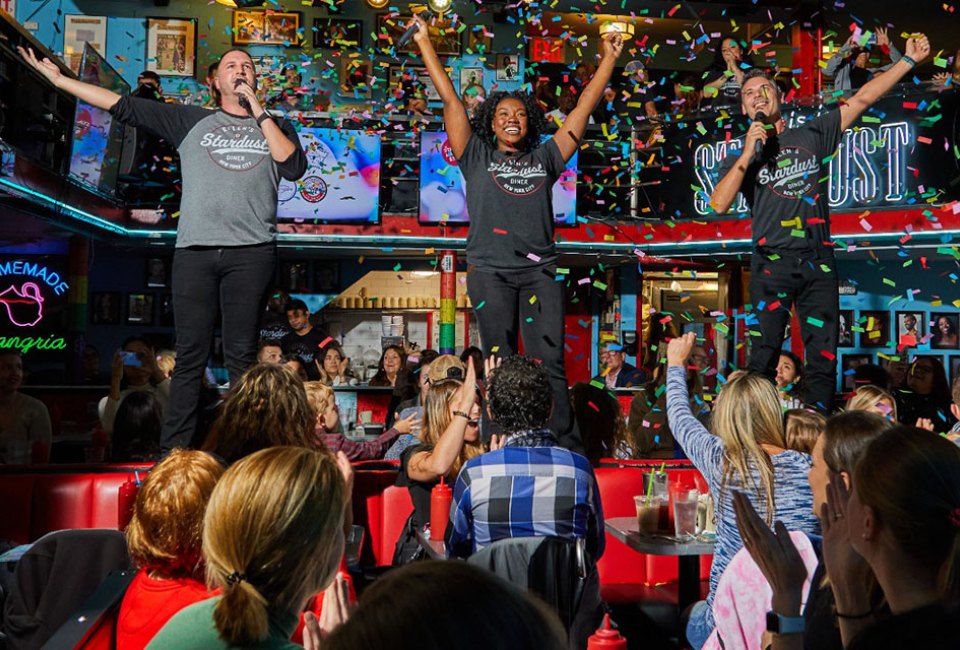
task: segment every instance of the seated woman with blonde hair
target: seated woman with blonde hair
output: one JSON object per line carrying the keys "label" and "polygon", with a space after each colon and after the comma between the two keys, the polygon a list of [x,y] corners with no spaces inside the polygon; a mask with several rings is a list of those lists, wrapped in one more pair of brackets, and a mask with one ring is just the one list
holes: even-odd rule
{"label": "seated woman with blonde hair", "polygon": [[[289,641],[297,625],[299,615],[313,595],[329,586],[328,594],[335,593],[339,604],[347,599],[342,580],[336,574],[344,549],[343,525],[347,500],[346,469],[328,452],[291,447],[273,447],[247,456],[227,470],[214,490],[203,523],[203,549],[208,587],[221,589],[223,594],[193,605],[174,616],[153,639],[148,648],[181,650],[248,647],[289,649],[301,647]],[[315,647],[319,636],[315,619],[308,614],[307,647]]]}
{"label": "seated woman with blonde hair", "polygon": [[854,393],[847,402],[845,411],[866,411],[875,413],[895,423],[898,421],[896,400],[889,392],[877,386],[868,384],[858,387]]}
{"label": "seated woman with blonde hair", "polygon": [[116,644],[118,650],[138,650],[146,645],[171,617],[185,607],[212,596],[203,581],[204,567],[201,552],[203,519],[212,491],[225,470],[211,455],[199,451],[174,450],[150,472],[140,488],[134,507],[133,517],[126,532],[129,555],[139,570],[124,595],[117,623]]}

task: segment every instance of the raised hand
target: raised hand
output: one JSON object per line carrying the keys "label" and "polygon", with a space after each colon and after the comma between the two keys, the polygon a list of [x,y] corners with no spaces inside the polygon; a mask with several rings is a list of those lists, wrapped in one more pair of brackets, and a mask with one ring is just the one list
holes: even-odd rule
{"label": "raised hand", "polygon": [[871,570],[868,564],[851,546],[849,534],[849,523],[845,513],[850,494],[840,473],[831,472],[827,492],[827,501],[822,507],[820,516],[823,532],[823,561],[836,598],[838,610],[847,613],[858,613],[869,609],[869,594],[864,593],[865,576],[869,575]]}
{"label": "raised hand", "polygon": [[416,24],[418,28],[412,35],[412,40],[417,43],[421,50],[425,47],[432,47],[432,43],[429,38],[428,27],[427,23],[418,15],[415,14],[407,25],[408,29],[412,25]]}
{"label": "raised hand", "polygon": [[477,398],[477,384],[476,371],[472,357],[468,357],[466,373],[461,389],[461,396],[458,409],[469,414]]}
{"label": "raised hand", "polygon": [[602,46],[603,58],[612,57],[615,61],[620,55],[624,47],[623,35],[617,30],[610,30],[602,40]]}
{"label": "raised hand", "polygon": [[882,27],[877,27],[876,32],[876,42],[878,46],[885,49],[890,47],[890,40],[886,29]]}
{"label": "raised hand", "polygon": [[46,57],[39,61],[31,48],[25,48],[17,46],[18,51],[28,64],[45,76],[54,86],[62,74],[58,66]]}
{"label": "raised hand", "polygon": [[775,523],[775,532],[770,530],[759,516],[745,494],[736,490],[733,495],[737,526],[745,546],[772,588],[773,594],[772,602],[774,611],[785,616],[799,615],[802,598],[802,589],[807,577],[807,569],[786,528],[780,520]]}
{"label": "raised hand", "polygon": [[421,421],[420,416],[414,413],[406,418],[396,420],[393,427],[402,434],[408,434],[415,428],[419,428]]}
{"label": "raised hand", "polygon": [[689,332],[681,336],[673,338],[669,343],[667,349],[667,362],[668,366],[678,366],[685,367],[687,358],[689,357],[691,350],[695,343],[695,332]]}
{"label": "raised hand", "polygon": [[906,55],[918,63],[918,64],[928,57],[930,53],[930,45],[929,41],[923,33],[914,35],[914,36],[907,40],[906,49]]}

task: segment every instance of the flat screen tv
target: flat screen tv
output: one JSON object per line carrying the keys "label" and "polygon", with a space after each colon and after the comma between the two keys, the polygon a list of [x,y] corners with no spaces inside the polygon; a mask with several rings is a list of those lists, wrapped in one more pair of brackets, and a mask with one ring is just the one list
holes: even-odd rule
{"label": "flat screen tv", "polygon": [[[69,168],[69,176],[77,182],[109,196],[115,194],[125,127],[111,117],[108,111],[97,108],[78,99],[75,112],[73,138]],[[120,95],[128,95],[131,87],[120,75],[91,45],[85,44],[79,75],[81,80],[113,91]]]}
{"label": "flat screen tv", "polygon": [[379,136],[356,131],[306,127],[299,131],[300,142],[306,152],[308,163],[307,171],[301,179],[294,182],[283,180],[278,189],[278,219],[282,222],[296,222],[301,221],[378,223],[379,217],[379,198],[381,143]]}
{"label": "flat screen tv", "polygon": [[[420,162],[420,202],[419,219],[422,224],[451,223],[470,223],[465,198],[465,182],[447,141],[447,134],[442,130],[421,133]],[[567,163],[565,171],[553,186],[552,197],[555,224],[560,225],[576,225],[576,215],[577,153]]]}

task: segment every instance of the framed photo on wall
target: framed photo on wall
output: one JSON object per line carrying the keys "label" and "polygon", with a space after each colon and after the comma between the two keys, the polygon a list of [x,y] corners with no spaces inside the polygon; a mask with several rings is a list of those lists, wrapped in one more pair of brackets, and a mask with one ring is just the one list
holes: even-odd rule
{"label": "framed photo on wall", "polygon": [[360,49],[363,44],[363,21],[338,18],[313,18],[313,47],[319,49],[343,50],[353,48]]}
{"label": "framed photo on wall", "polygon": [[300,12],[280,12],[248,11],[239,9],[233,11],[233,18],[232,41],[234,45],[258,45],[269,44],[295,47],[300,45]]}
{"label": "framed photo on wall", "polygon": [[391,66],[389,76],[389,92],[395,92],[398,85],[415,80],[421,84],[426,88],[427,99],[431,101],[439,101],[440,97],[439,93],[429,76],[425,67],[419,66]]}
{"label": "framed photo on wall", "polygon": [[862,365],[873,363],[873,354],[848,354],[841,357],[841,386],[844,393],[852,392],[855,388],[854,378],[856,368]]}
{"label": "framed photo on wall", "polygon": [[858,323],[862,330],[860,334],[860,346],[866,348],[884,348],[890,346],[890,316],[889,312],[883,311],[861,311]]}
{"label": "framed photo on wall", "polygon": [[517,79],[519,75],[519,56],[515,54],[496,54],[496,80],[501,81],[512,81]]}
{"label": "framed photo on wall", "polygon": [[[462,51],[462,43],[460,34],[450,20],[431,19],[428,23],[428,31],[430,39],[437,54],[441,56],[459,56]],[[377,45],[382,52],[389,52],[394,49],[396,43],[402,34],[406,31],[408,22],[412,19],[411,15],[397,15],[391,14],[378,14],[377,31]],[[396,49],[396,53],[418,53],[417,47],[412,39],[402,48]]]}
{"label": "framed photo on wall", "polygon": [[121,294],[117,292],[98,292],[91,294],[90,302],[89,306],[91,321],[94,324],[108,325],[121,323]]}
{"label": "framed photo on wall", "polygon": [[930,340],[931,348],[936,349],[960,349],[960,335],[958,335],[958,320],[960,317],[956,312],[932,312],[930,320],[931,332],[932,336]]}
{"label": "framed photo on wall", "polygon": [[313,290],[318,293],[330,294],[331,293],[339,293],[339,263],[335,261],[320,262],[318,261],[313,263],[314,282]]}
{"label": "framed photo on wall", "polygon": [[126,320],[127,324],[146,325],[153,325],[153,304],[154,298],[153,294],[145,293],[131,293],[127,295],[127,316]]}
{"label": "framed photo on wall", "polygon": [[467,49],[469,53],[478,54],[487,54],[491,52],[492,46],[493,33],[488,30],[488,26],[482,25],[477,25],[467,30]]}
{"label": "framed photo on wall", "polygon": [[898,311],[896,314],[896,340],[899,347],[916,347],[919,342],[923,338],[925,329],[924,316],[923,312],[913,312],[909,311],[903,312]]}
{"label": "framed photo on wall", "polygon": [[85,43],[89,43],[97,52],[106,58],[107,20],[106,16],[70,15],[66,15],[64,25],[64,61],[71,70],[78,74]]}
{"label": "framed photo on wall", "polygon": [[146,69],[160,75],[188,77],[194,77],[196,72],[197,20],[182,18],[151,18],[147,17],[147,38]]}
{"label": "framed photo on wall", "polygon": [[145,285],[150,288],[157,287],[166,287],[170,285],[167,260],[160,258],[148,258],[146,261],[146,269],[145,274],[146,278]]}
{"label": "framed photo on wall", "polygon": [[347,56],[340,56],[340,94],[356,97],[367,98],[371,97],[372,86],[371,82],[372,74],[372,61],[358,58],[351,58]]}
{"label": "framed photo on wall", "polygon": [[838,313],[838,347],[854,347],[854,334],[851,328],[855,323],[854,318],[854,310],[840,310]]}
{"label": "framed photo on wall", "polygon": [[460,69],[459,78],[459,90],[462,95],[467,88],[479,86],[485,89],[484,84],[484,69],[481,67],[469,67]]}

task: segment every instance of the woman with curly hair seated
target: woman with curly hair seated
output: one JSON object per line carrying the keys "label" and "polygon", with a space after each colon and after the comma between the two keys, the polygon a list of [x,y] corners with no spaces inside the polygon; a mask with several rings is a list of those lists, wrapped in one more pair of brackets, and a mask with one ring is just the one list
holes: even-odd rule
{"label": "woman with curly hair seated", "polygon": [[564,363],[564,284],[556,281],[557,269],[552,188],[565,172],[565,164],[579,148],[591,113],[601,99],[625,43],[617,30],[605,35],[601,47],[603,57],[597,71],[553,137],[540,143],[548,125],[534,95],[527,92],[492,92],[470,120],[429,38],[426,22],[415,16],[410,23],[418,27],[413,35],[433,83],[443,102],[443,116],[450,148],[466,181],[466,203],[471,218],[465,253],[472,269],[467,278],[468,292],[474,307],[485,355],[512,356],[518,349],[518,334],[522,336],[527,354],[540,360],[549,377],[555,405],[550,424],[564,446],[580,449],[581,445],[571,414]]}
{"label": "woman with curly hair seated", "polygon": [[200,451],[174,450],[149,473],[137,496],[132,519],[126,531],[129,554],[139,570],[127,590],[121,605],[117,626],[116,641],[118,650],[138,650],[144,647],[172,616],[188,605],[209,598],[212,594],[204,584],[204,568],[201,552],[203,518],[213,490],[225,469],[212,456]]}

